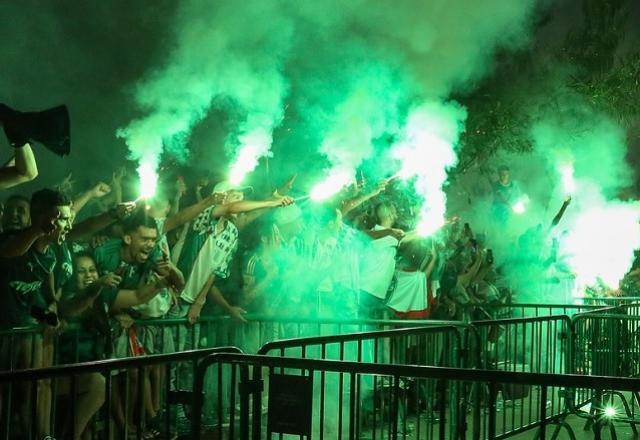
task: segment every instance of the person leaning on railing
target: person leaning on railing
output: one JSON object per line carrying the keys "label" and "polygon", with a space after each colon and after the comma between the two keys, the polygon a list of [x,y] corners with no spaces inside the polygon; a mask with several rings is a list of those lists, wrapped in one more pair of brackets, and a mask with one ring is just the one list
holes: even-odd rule
{"label": "person leaning on railing", "polygon": [[[69,363],[86,362],[104,359],[110,352],[110,323],[104,301],[101,295],[103,288],[116,288],[120,278],[112,273],[99,278],[94,259],[88,252],[74,256],[74,276],[63,290],[58,310],[60,318],[76,327],[60,334],[58,347],[60,363]],[[100,373],[88,373],[76,377],[76,395],[68,397],[76,400],[76,408],[73,438],[78,439],[91,435],[89,422],[102,406],[105,399],[105,379]],[[70,380],[66,378],[57,383],[58,396],[69,396],[71,392]]]}
{"label": "person leaning on railing", "polygon": [[[53,363],[53,339],[55,331],[59,324],[57,316],[57,306],[58,298],[54,288],[57,259],[54,247],[63,243],[71,227],[71,201],[58,191],[43,189],[33,194],[30,203],[32,226],[25,229],[6,233],[0,238],[0,253],[3,257],[0,267],[0,287],[3,304],[0,315],[0,328],[28,327],[45,324],[45,331],[33,338],[27,337],[19,338],[15,348],[5,358],[15,369],[47,367]],[[15,406],[22,421],[22,428],[28,433],[29,425],[34,426],[38,436],[45,439],[51,432],[51,388],[49,380],[38,381],[37,394],[37,420],[31,420],[30,384],[23,384],[24,388],[18,395],[20,400]]]}
{"label": "person leaning on railing", "polygon": [[[123,238],[110,240],[98,247],[95,252],[95,262],[100,274],[105,275],[111,274],[117,277],[115,285],[104,287],[102,295],[110,315],[115,318],[118,324],[118,332],[114,336],[114,346],[112,356],[118,358],[143,355],[144,351],[137,334],[135,327],[131,327],[131,319],[126,313],[131,307],[146,303],[167,288],[181,290],[184,281],[181,273],[173,264],[162,257],[162,253],[158,247],[158,233],[156,221],[148,215],[144,209],[139,209],[123,222]],[[133,412],[127,417],[125,413],[125,396],[127,388],[127,379],[120,376],[114,381],[112,405],[114,417],[120,428],[124,429],[125,420],[133,421]],[[143,397],[137,395],[137,376],[134,371],[129,376],[128,398],[130,411],[135,407],[136,399]]]}

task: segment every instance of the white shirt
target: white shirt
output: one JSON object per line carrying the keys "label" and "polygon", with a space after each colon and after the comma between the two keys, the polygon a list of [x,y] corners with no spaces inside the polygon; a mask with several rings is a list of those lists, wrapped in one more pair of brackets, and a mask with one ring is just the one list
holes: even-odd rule
{"label": "white shirt", "polygon": [[[360,289],[380,299],[385,299],[390,285],[393,278],[396,264],[395,259],[399,242],[395,237],[390,235],[374,240],[373,240],[366,246],[362,255],[360,267]],[[372,231],[378,231],[388,229],[376,224]]]}
{"label": "white shirt", "polygon": [[428,308],[428,301],[427,278],[425,273],[421,271],[412,272],[400,271],[396,271],[394,287],[387,301],[387,306],[397,312],[412,312],[423,311]]}

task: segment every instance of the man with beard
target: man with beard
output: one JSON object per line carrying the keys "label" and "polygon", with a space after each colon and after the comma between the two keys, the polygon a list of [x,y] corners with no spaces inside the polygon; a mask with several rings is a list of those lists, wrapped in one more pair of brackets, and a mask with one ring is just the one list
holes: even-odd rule
{"label": "man with beard", "polygon": [[[169,288],[178,291],[184,286],[184,280],[180,271],[164,257],[158,246],[158,232],[155,220],[141,208],[123,223],[123,238],[110,240],[96,249],[95,260],[99,273],[103,276],[110,274],[116,274],[117,286],[103,288],[102,296],[109,311],[120,323],[121,331],[116,336],[113,356],[119,358],[145,354],[135,329],[131,324],[131,318],[126,314],[131,307],[147,303],[157,295]],[[132,420],[131,413],[127,418],[124,395],[127,391],[126,379],[121,377],[114,384],[113,393],[114,417],[120,429],[127,429],[125,420]],[[128,407],[131,412],[136,407],[137,395],[139,377],[133,371],[129,376]]]}
{"label": "man with beard", "polygon": [[16,231],[27,228],[30,224],[31,221],[30,216],[30,207],[29,209],[30,202],[28,198],[21,195],[11,195],[6,201],[2,219],[2,230],[6,232],[9,231]]}
{"label": "man with beard", "polygon": [[[3,289],[2,296],[3,306],[0,313],[0,327],[7,329],[15,327],[34,326],[42,322],[51,326],[42,334],[18,339],[15,350],[10,353],[6,352],[4,357],[16,368],[37,368],[46,366],[52,346],[46,342],[52,340],[51,327],[57,327],[58,322],[56,313],[57,297],[53,287],[55,285],[54,274],[57,262],[54,247],[63,243],[71,227],[71,201],[60,192],[48,189],[44,189],[33,194],[29,208],[33,220],[32,225],[24,229],[17,229],[20,222],[26,222],[24,215],[20,215],[20,220],[14,219],[10,222],[16,229],[7,231],[0,238],[0,242],[5,250],[17,250],[13,256],[10,252],[4,252],[0,272],[0,289]],[[15,396],[23,396],[17,404],[22,427],[26,430],[35,428],[39,438],[47,438],[51,427],[51,395],[50,380],[38,381],[37,394],[37,421],[29,420],[30,397],[29,384],[22,384],[23,391]]]}

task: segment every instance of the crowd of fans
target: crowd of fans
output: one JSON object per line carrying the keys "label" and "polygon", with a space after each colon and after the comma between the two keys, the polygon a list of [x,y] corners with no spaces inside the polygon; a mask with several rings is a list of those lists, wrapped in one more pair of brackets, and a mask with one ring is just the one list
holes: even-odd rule
{"label": "crowd of fans", "polygon": [[[349,188],[321,208],[306,202],[298,206],[289,194],[295,186],[295,176],[261,200],[246,200],[249,189],[236,187],[225,181],[216,182],[204,175],[187,185],[180,177],[166,173],[154,198],[125,203],[123,196],[136,191],[126,185],[132,181],[123,169],[115,171],[109,184],[101,182],[79,193],[69,179],[29,196],[15,193],[4,199],[0,241],[2,304],[0,320],[5,336],[18,327],[38,327],[37,337],[11,338],[13,344],[3,344],[2,357],[5,369],[38,368],[63,363],[164,353],[192,348],[198,320],[206,313],[224,313],[243,323],[248,312],[287,316],[378,319],[386,317],[460,319],[461,305],[499,300],[492,253],[475,239],[469,226],[454,219],[435,239],[422,239],[402,228],[397,208],[388,196],[386,180],[368,191],[360,187]],[[128,390],[114,381],[112,405],[114,421],[122,427],[126,419],[124,401],[144,398],[147,424],[151,433],[160,411],[160,394],[164,380],[162,368],[145,372],[145,396],[136,396],[138,377],[130,377]],[[75,439],[87,434],[89,420],[104,404],[104,377],[96,373],[79,377]],[[44,439],[50,433],[52,390],[49,382],[39,381],[37,430]],[[30,400],[27,388],[18,394],[14,388],[14,425],[29,423]],[[172,327],[133,324],[136,320],[178,318],[185,320],[182,331],[172,332]],[[79,323],[80,333],[71,335],[64,332],[67,323]],[[57,385],[57,394],[66,388]]]}
{"label": "crowd of fans", "polygon": [[[248,312],[279,316],[376,319],[389,318],[460,320],[467,304],[484,305],[504,301],[511,293],[482,234],[475,234],[468,223],[453,217],[434,237],[422,238],[413,232],[415,206],[398,195],[390,179],[372,186],[360,181],[323,204],[297,200],[289,195],[296,192],[294,175],[278,188],[262,188],[266,197],[257,197],[253,188],[242,188],[193,169],[163,168],[157,192],[151,199],[136,199],[135,174],[122,169],[114,171],[111,180],[83,189],[69,179],[29,195],[5,191],[0,242],[0,287],[2,291],[0,354],[4,369],[41,368],[57,362],[67,363],[165,353],[196,348],[199,319],[205,314],[222,313],[244,323]],[[129,387],[116,375],[111,403],[114,422],[122,428],[136,399],[144,399],[145,438],[155,438],[161,412],[160,395],[165,379],[163,368],[145,370],[145,377],[129,376]],[[17,426],[33,424],[41,438],[51,438],[52,384],[39,381],[37,396],[38,419],[31,422],[28,385],[14,387],[12,408],[2,405]],[[89,420],[105,404],[104,377],[94,372],[78,377],[74,439],[90,436]],[[37,177],[37,167],[27,138],[10,137],[16,157],[0,174],[0,188],[10,188]],[[516,190],[505,167],[493,185],[497,221],[506,221]],[[168,326],[133,324],[142,320],[183,319],[179,332]],[[520,246],[535,246],[544,232],[534,229],[521,237]],[[37,337],[6,337],[18,327],[37,327]],[[78,323],[80,332],[71,336],[64,332],[66,323]],[[144,380],[144,396],[137,395],[137,380]],[[58,385],[55,393],[70,393],[68,384]],[[8,402],[7,389],[0,389],[0,403]],[[479,307],[476,313],[488,313]]]}

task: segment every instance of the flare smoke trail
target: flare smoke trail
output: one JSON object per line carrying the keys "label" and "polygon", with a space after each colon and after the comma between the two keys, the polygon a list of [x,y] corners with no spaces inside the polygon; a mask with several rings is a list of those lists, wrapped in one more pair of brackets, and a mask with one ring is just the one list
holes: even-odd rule
{"label": "flare smoke trail", "polygon": [[189,0],[181,4],[175,23],[176,41],[165,66],[152,72],[135,88],[135,100],[146,114],[118,131],[118,136],[123,137],[128,145],[131,159],[139,161],[141,170],[156,170],[164,148],[171,146],[168,153],[183,159],[187,154],[185,143],[194,125],[205,117],[212,106],[226,109],[230,117],[230,133],[227,140],[227,147],[234,162],[230,177],[236,182],[256,166],[258,158],[269,153],[272,130],[283,117],[283,101],[287,91],[287,83],[281,73],[281,60],[291,41],[291,27],[285,15],[279,13],[278,2],[266,2],[255,0],[239,3],[231,1],[218,2],[214,5],[204,0]]}
{"label": "flare smoke trail", "polygon": [[[382,62],[394,67],[402,85],[400,105],[405,105],[393,115],[396,119],[386,122],[390,126],[402,125],[409,108],[423,102],[447,100],[452,92],[466,90],[491,67],[492,54],[497,47],[516,47],[526,42],[528,21],[534,2],[519,3],[513,2],[459,2],[455,5],[448,5],[443,2],[407,2],[400,5],[385,1],[373,2],[350,2],[336,27],[344,33],[335,32],[336,41],[348,41],[366,37],[371,49]],[[337,110],[329,134],[351,128],[363,134],[356,142],[345,135],[340,137],[352,142],[323,142],[320,151],[329,160],[330,168],[325,179],[313,189],[328,196],[354,178],[357,167],[376,152],[374,137],[367,134],[376,132],[370,127],[370,109],[380,108],[388,103],[388,91],[384,89],[379,92],[370,94],[370,103],[362,108],[355,122],[351,113]],[[350,148],[351,154],[346,158],[340,149]],[[396,128],[388,134],[395,135],[402,131]],[[328,83],[331,87],[335,76],[331,75]],[[348,102],[352,96],[345,96],[344,101]],[[312,5],[307,7],[317,13]],[[457,126],[455,118],[452,123]]]}
{"label": "flare smoke trail", "polygon": [[616,288],[633,263],[635,249],[640,247],[639,202],[626,202],[620,199],[620,192],[631,184],[632,172],[625,158],[627,148],[624,130],[620,125],[608,117],[595,111],[575,97],[565,96],[563,104],[552,114],[547,114],[534,125],[532,135],[538,152],[549,159],[548,167],[555,172],[556,186],[574,199],[563,224],[568,233],[560,239],[560,249],[576,278],[578,288],[602,282],[609,287]]}
{"label": "flare smoke trail", "polygon": [[[300,123],[292,123],[292,135],[302,140],[317,139],[317,143],[291,142],[293,149],[314,149],[326,158],[329,166],[328,175],[338,183],[344,182],[365,159],[375,156],[377,138],[397,132],[409,107],[425,100],[446,100],[452,91],[464,90],[491,68],[491,55],[497,47],[517,47],[527,41],[529,16],[535,1],[492,0],[484,2],[460,1],[455,5],[440,1],[429,2],[411,1],[400,4],[386,0],[371,2],[360,0],[347,3],[335,0],[317,2],[267,1],[252,0],[239,3],[226,0],[213,6],[204,0],[190,0],[181,5],[175,25],[176,41],[165,65],[148,75],[136,88],[135,99],[145,114],[118,132],[130,147],[131,156],[149,169],[154,169],[164,148],[171,148],[166,140],[178,137],[186,141],[194,125],[204,117],[212,106],[225,110],[230,118],[227,146],[231,161],[231,178],[237,181],[254,168],[261,156],[269,155],[273,130],[283,119],[283,102],[287,95]],[[186,153],[183,140],[168,152],[181,157]],[[305,112],[314,107],[324,110],[311,116]],[[322,93],[326,91],[333,102],[327,102]],[[284,150],[287,160],[296,156]]]}
{"label": "flare smoke trail", "polygon": [[415,188],[416,192],[423,200],[422,207],[420,211],[417,229],[418,235],[429,236],[445,224],[446,198],[443,188],[447,179],[447,171],[458,163],[455,148],[466,117],[466,111],[460,106],[454,103],[429,103],[412,110],[408,118],[401,140],[392,147],[392,156],[401,162],[399,178],[406,179],[416,176]]}

